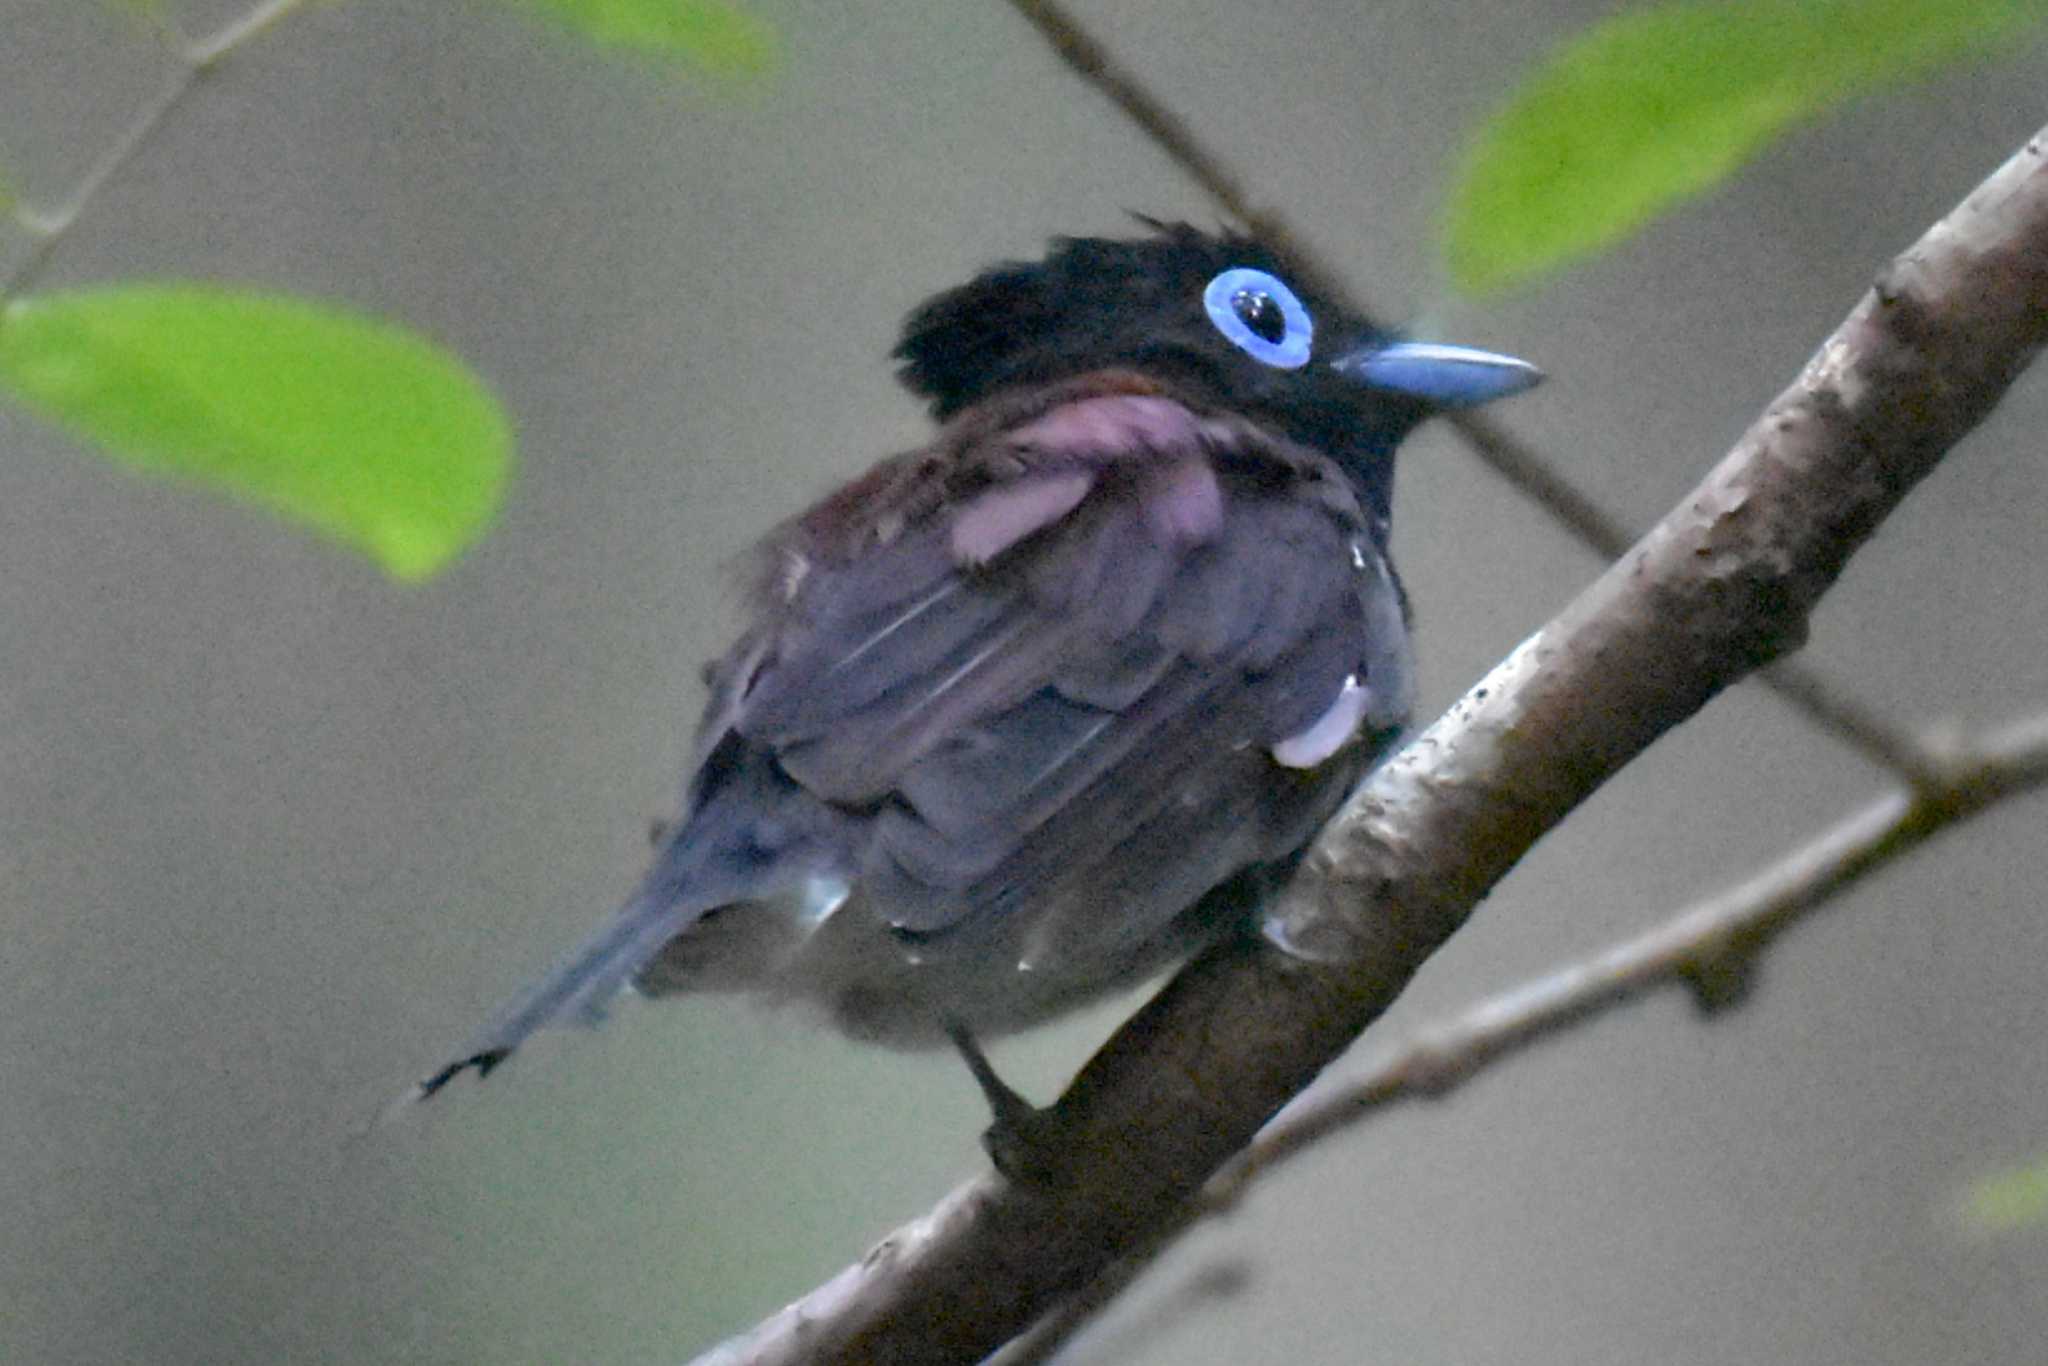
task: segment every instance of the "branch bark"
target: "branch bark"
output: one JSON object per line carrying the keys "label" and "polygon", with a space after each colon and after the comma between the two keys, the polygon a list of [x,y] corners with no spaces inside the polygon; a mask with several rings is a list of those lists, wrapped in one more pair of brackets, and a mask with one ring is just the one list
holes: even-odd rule
{"label": "branch bark", "polygon": [[1372,778],[1319,839],[1270,919],[1267,935],[1223,942],[1188,965],[1095,1056],[1056,1106],[1070,1139],[1065,1166],[1043,1184],[1015,1185],[991,1174],[964,1186],[810,1296],[703,1359],[709,1363],[978,1361],[1170,1222],[1205,1182],[1376,1017],[1528,847],[1591,791],[1716,693],[1801,642],[1810,609],[1884,517],[1995,404],[2048,338],[2048,129],[1897,260],[1719,466],[1633,549]]}

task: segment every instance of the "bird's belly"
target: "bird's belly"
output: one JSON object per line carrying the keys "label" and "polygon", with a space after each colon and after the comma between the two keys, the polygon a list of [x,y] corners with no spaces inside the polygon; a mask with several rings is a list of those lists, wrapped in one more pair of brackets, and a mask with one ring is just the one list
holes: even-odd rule
{"label": "bird's belly", "polygon": [[900,933],[860,894],[839,897],[822,915],[816,896],[729,905],[676,938],[638,976],[634,985],[644,995],[739,991],[813,1015],[856,1040],[912,1050],[946,1044],[948,1024],[958,1024],[985,1038],[1020,1030],[1132,984],[1192,951],[1220,928],[1192,907],[1143,941],[1118,945],[1115,952],[1052,960],[1032,944],[1032,928],[1066,916],[1115,914],[1112,905],[1044,905],[1005,921],[971,920],[956,930],[926,939]]}
{"label": "bird's belly", "polygon": [[1145,941],[1119,946],[1118,952],[1056,962],[1035,958],[1028,944],[1029,918],[1015,932],[975,934],[973,943],[922,942],[900,935],[856,902],[815,933],[775,978],[763,984],[770,996],[819,1012],[834,1027],[858,1040],[899,1048],[924,1048],[946,1044],[948,1024],[960,1024],[981,1038],[1022,1030],[1129,986],[1186,955],[1217,931],[1192,914],[1178,917]]}
{"label": "bird's belly", "polygon": [[1250,915],[1280,867],[1339,802],[1363,766],[1366,750],[1356,747],[1315,773],[1291,771],[1255,755],[1264,782],[1225,784],[1233,799],[1190,789],[1191,802],[1171,804],[1136,836],[1103,856],[1064,867],[1061,877],[1032,883],[1027,894],[997,877],[961,891],[961,914],[935,933],[904,933],[872,878],[814,878],[801,894],[721,908],[672,941],[636,983],[645,993],[739,990],[816,1015],[855,1039],[903,1049],[942,1046],[955,1023],[984,1038],[1020,1030],[1123,989],[1169,966]]}

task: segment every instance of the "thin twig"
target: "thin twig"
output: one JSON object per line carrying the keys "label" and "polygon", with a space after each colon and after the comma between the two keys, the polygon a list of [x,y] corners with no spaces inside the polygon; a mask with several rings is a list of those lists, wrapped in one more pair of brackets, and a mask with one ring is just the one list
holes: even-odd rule
{"label": "thin twig", "polygon": [[1880,767],[1888,769],[1913,789],[1938,788],[1942,781],[1942,761],[1922,739],[1903,731],[1834,682],[1821,676],[1809,660],[1794,658],[1780,660],[1759,673],[1759,682],[1821,729]]}
{"label": "thin twig", "polygon": [[229,23],[211,37],[190,44],[184,50],[185,60],[197,71],[204,72],[261,35],[304,5],[305,0],[265,0],[240,18]]}
{"label": "thin twig", "polygon": [[135,120],[98,158],[63,203],[55,209],[41,212],[25,208],[16,211],[16,219],[34,241],[0,283],[0,305],[20,294],[40,277],[56,250],[106,184],[128,164],[197,85],[225,59],[303,5],[306,0],[267,0],[206,39],[179,43],[175,30],[161,24],[156,27],[176,63],[170,78],[158,95],[140,111]]}
{"label": "thin twig", "polygon": [[[1072,71],[1103,94],[1230,216],[1282,255],[1321,294],[1361,317],[1376,316],[1338,272],[1311,249],[1278,211],[1255,204],[1241,177],[1190,125],[1055,0],[1008,0]],[[1553,462],[1482,414],[1450,414],[1448,421],[1487,468],[1541,508],[1570,535],[1608,562],[1618,558],[1637,540],[1624,521],[1576,486]],[[1761,683],[1822,730],[1917,787],[1931,780],[1938,765],[1923,746],[1807,667],[1783,661],[1758,676]]]}

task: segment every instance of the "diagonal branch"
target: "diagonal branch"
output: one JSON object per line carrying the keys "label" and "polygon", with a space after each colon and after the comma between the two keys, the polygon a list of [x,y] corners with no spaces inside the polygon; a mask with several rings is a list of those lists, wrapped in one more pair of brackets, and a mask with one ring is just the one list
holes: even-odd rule
{"label": "diagonal branch", "polygon": [[[1376,316],[1336,272],[1309,247],[1281,213],[1254,203],[1242,180],[1225,159],[1056,0],[1008,0],[1070,70],[1101,93],[1224,211],[1278,251],[1320,292],[1360,316]],[[1634,540],[1624,520],[1581,489],[1547,457],[1481,412],[1460,412],[1445,417],[1482,464],[1556,521],[1567,533],[1608,562],[1619,557]],[[1760,682],[1819,728],[1915,785],[1936,780],[1935,764],[1920,745],[1802,663],[1786,661],[1761,672]]]}
{"label": "diagonal branch", "polygon": [[1071,1141],[1056,1175],[1026,1187],[990,1175],[967,1184],[819,1290],[706,1359],[715,1362],[961,1362],[981,1359],[1172,1221],[1202,1186],[1371,1022],[1530,846],[1605,780],[1723,689],[1800,642],[1810,610],[1877,526],[1995,404],[2048,338],[2048,129],[1901,256],[1717,468],[1612,568],[1370,779],[1319,839],[1271,915],[1265,938],[1236,938],[1199,956],[1102,1048],[1055,1107]]}
{"label": "diagonal branch", "polygon": [[1493,1064],[1579,1024],[1671,984],[1688,985],[1705,1010],[1719,1008],[1740,995],[1757,955],[1796,921],[1935,837],[2000,803],[2048,787],[2048,713],[2024,721],[1948,758],[1938,783],[1880,797],[1735,887],[1695,904],[1638,936],[1487,999],[1431,1028],[1351,1076],[1324,1079],[1295,1099],[1160,1232],[1034,1326],[999,1357],[1003,1366],[1052,1360],[1052,1352],[1141,1274],[1172,1241],[1201,1219],[1234,1207],[1252,1185],[1289,1161],[1402,1100],[1439,1098]]}
{"label": "diagonal branch", "polygon": [[1279,1115],[1227,1175],[1230,1187],[1214,1190],[1219,1197],[1324,1137],[1399,1099],[1441,1096],[1487,1065],[1601,1012],[1674,982],[1691,988],[1704,1009],[1716,1009],[1733,999],[1727,985],[1743,982],[1755,957],[1794,922],[1923,844],[2001,802],[2048,787],[2048,714],[2012,726],[1951,760],[1941,786],[1883,795],[1733,888],[1695,904],[1651,930],[1475,1006],[1354,1078],[1306,1093]]}

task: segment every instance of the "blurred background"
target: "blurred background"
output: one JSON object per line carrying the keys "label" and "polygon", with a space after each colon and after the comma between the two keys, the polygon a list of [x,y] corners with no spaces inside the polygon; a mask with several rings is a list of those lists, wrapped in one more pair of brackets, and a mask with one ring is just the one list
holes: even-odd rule
{"label": "blurred background", "polygon": [[[628,889],[686,756],[702,661],[725,643],[728,561],[769,523],[927,429],[885,360],[899,319],[924,296],[1059,233],[1123,233],[1126,209],[1213,224],[1214,209],[999,3],[757,0],[786,41],[778,73],[743,89],[610,59],[488,5],[362,0],[302,12],[221,70],[91,208],[43,285],[134,275],[222,278],[334,297],[422,329],[470,359],[514,413],[523,461],[502,523],[448,574],[414,589],[265,515],[129,475],[12,408],[0,416],[0,1361],[672,1363],[754,1323],[981,1168],[982,1101],[952,1057],[877,1053],[730,1001],[622,1007],[602,1034],[546,1037],[493,1078],[366,1136],[376,1114]],[[2048,1337],[2048,1232],[1974,1236],[1953,1215],[1969,1180],[2048,1150],[2043,804],[2010,805],[1886,874],[1773,949],[1748,1007],[1705,1024],[1674,994],[1598,1020],[1430,1105],[1394,1111],[1294,1168],[1178,1249],[1074,1351],[1078,1362],[2022,1362]],[[1500,415],[1639,526],[1665,511],[1786,382],[1886,261],[2048,119],[2041,46],[1851,108],[1604,259],[1483,309],[1448,297],[1428,245],[1451,154],[1529,61],[1612,5],[1260,4],[1091,2],[1079,12],[1392,320],[1537,360],[1553,380]],[[1655,922],[1870,798],[1882,776],[1747,687],[1664,741],[1539,847],[1360,1048],[1362,1056],[1473,1000]],[[2048,706],[2048,377],[2036,372],[1862,554],[1817,619],[1808,660],[1905,724],[1990,723]],[[1575,593],[1601,567],[1434,430],[1405,448],[1395,548],[1417,604],[1425,719]],[[31,203],[59,200],[159,86],[161,59],[118,5],[0,0],[0,164]],[[994,1048],[1012,1081],[1049,1099],[1129,1003]],[[250,0],[174,0],[190,32],[232,20]]]}

